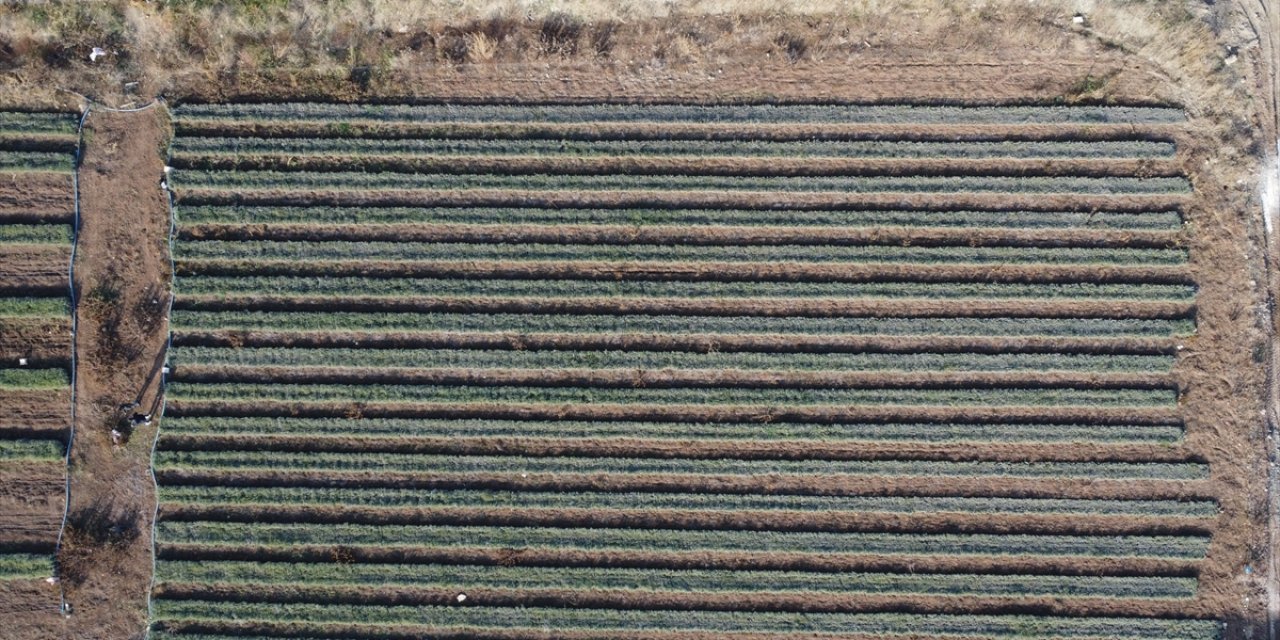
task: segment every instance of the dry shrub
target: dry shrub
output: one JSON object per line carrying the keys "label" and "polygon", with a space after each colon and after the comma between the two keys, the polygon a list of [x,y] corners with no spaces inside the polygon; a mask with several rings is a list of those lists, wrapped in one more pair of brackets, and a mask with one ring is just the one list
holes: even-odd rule
{"label": "dry shrub", "polygon": [[539,27],[539,42],[544,53],[556,55],[571,56],[578,52],[580,40],[585,26],[582,20],[572,14],[556,11],[543,18]]}
{"label": "dry shrub", "polygon": [[803,59],[807,56],[809,49],[809,43],[804,37],[794,34],[784,32],[778,36],[775,42],[783,51],[791,62],[797,62]]}
{"label": "dry shrub", "polygon": [[62,546],[58,558],[60,578],[73,586],[82,585],[88,576],[102,571],[101,565],[125,551],[141,534],[141,527],[136,510],[117,508],[114,501],[106,500],[73,512],[68,517]]}
{"label": "dry shrub", "polygon": [[465,63],[468,59],[470,48],[470,42],[466,34],[448,34],[439,39],[438,44],[438,51],[440,56],[445,60],[454,64],[460,64]]}
{"label": "dry shrub", "polygon": [[620,27],[620,23],[612,20],[607,20],[594,24],[592,27],[589,36],[591,47],[597,57],[604,58],[608,58],[612,53],[616,43],[616,35]]}
{"label": "dry shrub", "polygon": [[466,60],[472,63],[483,63],[492,60],[497,50],[496,42],[484,33],[480,32],[466,34],[467,45]]}

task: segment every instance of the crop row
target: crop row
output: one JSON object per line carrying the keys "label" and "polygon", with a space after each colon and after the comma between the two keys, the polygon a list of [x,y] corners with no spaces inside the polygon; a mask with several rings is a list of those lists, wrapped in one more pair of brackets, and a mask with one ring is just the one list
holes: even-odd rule
{"label": "crop row", "polygon": [[1043,229],[1076,228],[1127,230],[1153,230],[1176,229],[1182,225],[1181,215],[1175,211],[1132,213],[1100,211],[1036,211],[820,210],[770,209],[753,210],[731,209],[617,209],[454,207],[271,207],[182,205],[174,208],[180,225],[209,224],[239,225],[297,223],[322,224],[412,224],[457,223],[477,224],[616,225],[645,226],[651,225],[698,226],[863,227],[875,226],[898,227],[1011,228]]}
{"label": "crop row", "polygon": [[41,112],[9,112],[0,112],[0,132],[12,135],[65,135],[72,136],[78,134],[78,115],[71,113]]}
{"label": "crop row", "polygon": [[215,296],[256,295],[267,291],[276,296],[299,294],[340,298],[357,291],[361,296],[455,298],[481,298],[495,300],[533,298],[558,299],[590,298],[629,299],[756,299],[779,301],[801,298],[833,299],[894,298],[902,299],[921,298],[1002,298],[1188,301],[1194,297],[1194,288],[1182,285],[1136,284],[1050,284],[1046,285],[990,283],[893,283],[675,282],[632,281],[467,279],[250,276],[244,277],[178,276],[176,284],[186,296],[210,295]]}
{"label": "crop row", "polygon": [[63,455],[63,449],[61,443],[55,440],[1,439],[0,440],[0,462],[25,461],[60,461]]}
{"label": "crop row", "polygon": [[74,167],[74,156],[68,153],[62,152],[27,151],[0,151],[0,172],[25,172],[32,171],[55,172],[71,172]]}
{"label": "crop row", "polygon": [[0,224],[0,243],[39,244],[70,244],[72,240],[72,232],[69,225],[53,224],[34,225],[24,224]]}
{"label": "crop row", "polygon": [[1131,407],[1168,406],[1175,403],[1177,394],[1169,389],[1145,389],[999,388],[981,389],[963,388],[926,389],[698,388],[623,388],[472,385],[316,384],[197,383],[174,382],[168,386],[168,397],[175,400],[217,400],[247,398],[296,402],[348,401],[352,402],[509,403],[620,403],[715,405],[720,404],[747,405],[915,405],[920,404],[950,406],[962,405],[1083,406]]}
{"label": "crop row", "polygon": [[561,473],[750,475],[765,474],[844,474],[894,476],[972,476],[1141,479],[1194,480],[1207,478],[1207,466],[1193,462],[1017,462],[913,460],[762,460],[722,458],[659,458],[583,456],[526,457],[517,455],[483,455],[264,451],[226,450],[222,451],[157,451],[156,464],[157,468],[203,468],[237,470],[324,470],[336,472],[359,471],[479,474]]}
{"label": "crop row", "polygon": [[[436,508],[441,507],[537,509],[547,510],[582,509],[737,511],[774,511],[882,513],[961,513],[999,515],[1040,514],[1071,514],[1111,516],[1143,516],[1212,517],[1218,512],[1215,504],[1207,501],[974,498],[825,496],[623,492],[558,492],[481,490],[477,489],[435,490],[383,488],[357,489],[274,486],[266,487],[195,486],[161,486],[160,499],[166,503],[241,505],[250,504]],[[812,473],[851,473],[834,464],[783,465],[775,471],[768,465],[754,465],[757,471],[743,471],[748,465],[667,464],[663,465],[596,465],[594,470],[568,469],[577,473],[669,473],[673,474]],[[175,466],[237,470],[270,468],[271,461],[280,459],[282,469],[307,468],[299,463],[299,457],[254,455],[251,459],[207,467],[211,462],[198,456],[168,452],[158,458],[157,470],[162,472]],[[311,454],[321,461],[313,470],[359,470],[396,471],[409,465],[375,464],[388,454],[363,455],[372,460],[339,466],[331,455]],[[491,470],[474,461],[471,465],[415,465],[415,470],[439,473],[515,473],[510,463]],[[565,469],[531,463],[523,473],[535,474]],[[945,466],[937,472],[925,465],[917,465],[915,470],[935,477],[949,475]],[[1097,478],[1124,477],[1124,469],[1117,473],[1102,466]],[[1157,478],[1169,475],[1159,468]],[[276,480],[286,486],[287,476]],[[856,468],[852,473],[867,473]]]}
{"label": "crop row", "polygon": [[454,420],[270,418],[187,417],[167,416],[162,437],[221,436],[258,436],[504,438],[512,437],[578,439],[632,438],[666,440],[814,440],[818,441],[951,442],[1066,442],[1173,443],[1182,437],[1182,426],[1170,425],[990,424],[885,424],[863,423],[846,424],[764,423],[697,423],[474,420],[462,419]]}
{"label": "crop row", "polygon": [[179,192],[192,189],[244,190],[249,189],[338,189],[342,190],[379,189],[433,189],[437,190],[496,189],[569,191],[667,191],[712,190],[784,192],[897,193],[948,193],[955,192],[1045,194],[1184,194],[1190,191],[1188,180],[1180,177],[1045,177],[869,176],[781,176],[755,177],[704,175],[566,175],[457,174],[435,173],[419,174],[350,172],[173,170],[170,179]]}
{"label": "crop row", "polygon": [[971,247],[967,246],[922,247],[862,245],[765,245],[709,246],[698,244],[571,244],[524,242],[495,239],[494,243],[432,242],[287,241],[227,241],[221,240],[183,241],[176,247],[175,258],[182,260],[212,259],[229,260],[530,260],[655,261],[677,263],[693,261],[768,262],[853,262],[1007,264],[1100,264],[1133,265],[1182,264],[1187,261],[1186,249],[1100,248]]}
{"label": "crop row", "polygon": [[64,369],[14,369],[0,368],[0,389],[52,389],[69,386],[68,372]]}
{"label": "crop row", "polygon": [[239,603],[163,599],[155,601],[152,615],[159,621],[191,619],[215,622],[244,619],[314,623],[355,623],[379,625],[421,625],[425,629],[446,630],[507,628],[533,630],[689,630],[730,633],[753,632],[792,632],[892,635],[907,630],[925,636],[1035,637],[1049,639],[1115,637],[1175,640],[1218,637],[1219,626],[1217,621],[1129,618],[1084,618],[978,615],[919,615],[888,613],[843,614],[704,611],[477,607],[375,606],[300,603],[278,604]]}
{"label": "crop row", "polygon": [[70,315],[69,301],[64,297],[35,298],[23,297],[0,297],[0,317],[65,317]]}
{"label": "crop row", "polygon": [[919,575],[884,573],[822,573],[781,571],[665,570],[563,567],[518,567],[451,565],[341,564],[160,561],[157,565],[158,583],[195,583],[232,585],[251,589],[263,585],[361,587],[406,586],[464,591],[474,589],[614,589],[656,591],[881,593],[898,594],[981,595],[1181,598],[1194,596],[1197,581],[1193,578],[1157,577],[985,575]]}
{"label": "crop row", "polygon": [[18,553],[0,553],[0,582],[7,580],[27,580],[44,579],[54,574],[53,558],[45,555]]}
{"label": "crop row", "polygon": [[597,551],[745,552],[758,553],[965,555],[1017,555],[1113,557],[1202,558],[1208,549],[1208,537],[1127,535],[1083,536],[1074,535],[861,533],[623,528],[579,528],[487,526],[324,524],[296,523],[259,523],[163,520],[157,524],[157,537],[162,547],[180,545],[260,545],[267,547],[303,545],[349,545],[373,547],[414,547],[516,549],[547,549]]}
{"label": "crop row", "polygon": [[254,311],[208,311],[178,308],[173,313],[170,321],[175,331],[226,329],[233,330],[326,331],[475,331],[526,334],[549,332],[564,333],[624,333],[690,335],[700,334],[944,336],[1069,336],[1093,338],[1182,336],[1192,334],[1196,328],[1192,319],[1028,318],[915,318],[729,317],[686,315],[572,315],[500,313],[394,313]]}
{"label": "crop row", "polygon": [[1010,124],[1022,123],[1175,124],[1185,122],[1185,114],[1176,108],[1108,106],[1048,106],[974,107],[888,105],[771,105],[592,104],[588,105],[434,105],[392,105],[313,103],[258,104],[186,104],[174,108],[175,119],[180,123],[192,120],[252,120],[273,119],[296,120],[355,120],[429,122],[526,122],[549,123],[616,122],[676,122],[774,124],[794,122],[841,123],[891,123],[948,124],[977,123]]}
{"label": "crop row", "polygon": [[825,370],[982,371],[1166,371],[1172,367],[1174,358],[1170,356],[1060,354],[954,354],[926,353],[895,354],[873,353],[855,354],[833,353],[707,353],[632,351],[551,351],[436,349],[411,350],[352,348],[320,349],[179,347],[169,350],[169,362],[177,365],[293,366],[328,366],[444,368],[628,368]]}
{"label": "crop row", "polygon": [[1101,141],[971,142],[922,142],[887,140],[865,141],[803,141],[779,142],[756,140],[726,141],[690,140],[507,140],[308,138],[177,137],[172,148],[175,158],[187,166],[199,166],[203,157],[250,154],[284,156],[326,155],[433,156],[536,156],[540,157],[667,156],[717,157],[734,156],[819,158],[824,157],[862,158],[1166,158],[1175,155],[1174,143],[1142,140]]}

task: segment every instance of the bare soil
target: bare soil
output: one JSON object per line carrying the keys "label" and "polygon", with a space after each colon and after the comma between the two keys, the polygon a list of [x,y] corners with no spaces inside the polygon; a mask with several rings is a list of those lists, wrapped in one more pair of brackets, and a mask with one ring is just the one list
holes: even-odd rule
{"label": "bare soil", "polygon": [[151,576],[151,524],[155,498],[149,467],[155,424],[131,432],[125,427],[116,445],[110,431],[122,428],[121,421],[134,412],[159,414],[159,390],[169,291],[168,204],[160,185],[169,126],[163,108],[126,114],[92,110],[88,117],[80,176],[81,220],[74,277],[81,297],[76,309],[78,326],[76,346],[80,364],[76,381],[76,429],[72,452],[71,510],[61,556],[67,601],[73,608],[64,628],[65,638],[91,640],[142,638],[145,630],[148,592]]}

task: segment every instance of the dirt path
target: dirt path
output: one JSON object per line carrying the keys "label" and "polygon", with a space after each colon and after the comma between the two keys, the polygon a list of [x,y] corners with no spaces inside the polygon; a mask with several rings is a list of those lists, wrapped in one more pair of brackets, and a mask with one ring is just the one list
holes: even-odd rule
{"label": "dirt path", "polygon": [[[167,331],[166,314],[169,293],[168,202],[160,187],[168,128],[168,113],[160,107],[135,113],[90,112],[85,125],[83,162],[79,175],[81,225],[75,272],[78,323],[75,438],[71,450],[71,507],[60,560],[71,615],[67,619],[67,637],[79,640],[142,638],[145,631],[148,592],[152,565],[151,527],[155,491],[149,469],[154,425],[115,437],[112,433],[132,412],[157,413],[160,376]],[[136,401],[137,409],[121,408]]]}

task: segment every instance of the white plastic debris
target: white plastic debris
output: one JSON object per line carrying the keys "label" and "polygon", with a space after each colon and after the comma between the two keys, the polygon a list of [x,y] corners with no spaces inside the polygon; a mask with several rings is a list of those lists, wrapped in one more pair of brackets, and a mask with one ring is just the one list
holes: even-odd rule
{"label": "white plastic debris", "polygon": [[51,576],[47,578],[46,577],[45,581],[50,584],[56,584],[60,581],[59,580],[56,576]]}
{"label": "white plastic debris", "polygon": [[1085,22],[1085,15],[1077,13],[1073,17],[1073,23],[1077,25],[1083,25]]}
{"label": "white plastic debris", "polygon": [[98,47],[94,47],[89,55],[90,62],[96,62],[98,58],[103,57],[107,55],[107,51],[105,49]]}
{"label": "white plastic debris", "polygon": [[18,362],[19,366],[27,366],[28,364],[28,359],[24,357],[25,358],[19,358]]}
{"label": "white plastic debris", "polygon": [[460,603],[464,602],[467,598],[466,594],[465,593],[461,593],[456,596],[456,601]]}

